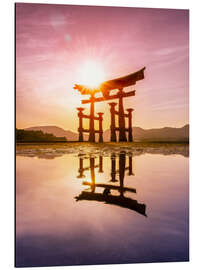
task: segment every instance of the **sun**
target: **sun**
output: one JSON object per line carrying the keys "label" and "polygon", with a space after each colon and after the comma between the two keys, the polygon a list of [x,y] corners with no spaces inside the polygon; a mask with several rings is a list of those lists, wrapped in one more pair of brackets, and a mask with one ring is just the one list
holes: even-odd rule
{"label": "sun", "polygon": [[92,60],[88,60],[81,65],[79,72],[79,77],[80,83],[87,86],[91,88],[98,88],[101,83],[105,80],[105,73],[103,65],[99,62]]}

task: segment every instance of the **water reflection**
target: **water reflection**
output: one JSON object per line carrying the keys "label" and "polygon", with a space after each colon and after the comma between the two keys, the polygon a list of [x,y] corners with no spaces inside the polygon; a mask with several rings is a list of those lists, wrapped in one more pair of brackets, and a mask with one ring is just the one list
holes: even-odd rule
{"label": "water reflection", "polygon": [[176,154],[168,155],[166,151],[161,154],[155,149],[149,150],[150,153],[141,154],[121,146],[119,149],[99,148],[89,151],[84,151],[79,148],[77,152],[64,154],[56,149],[29,149],[29,153],[24,150],[23,155],[17,156],[16,171],[16,267],[94,264],[129,263],[184,261],[189,260],[189,210],[188,159],[177,149],[172,151]]}
{"label": "water reflection", "polygon": [[[89,167],[83,167],[83,157],[79,156],[79,168],[78,172],[79,172],[78,178],[85,178],[84,171],[90,170],[91,182],[83,181],[82,185],[89,186],[88,190],[82,191],[79,195],[75,197],[76,201],[80,201],[84,200],[93,201],[105,202],[106,204],[110,204],[115,205],[135,211],[142,215],[146,216],[146,205],[137,202],[137,200],[125,196],[126,192],[132,193],[136,193],[136,189],[124,186],[125,171],[128,170],[128,176],[134,175],[132,169],[132,153],[128,153],[128,165],[126,168],[126,152],[120,152],[118,157],[119,163],[118,170],[116,170],[116,157],[115,153],[111,153],[111,177],[110,182],[119,182],[119,185],[115,185],[102,183],[95,183],[95,168],[99,167],[98,173],[103,173],[103,157],[99,155],[99,164],[95,164],[95,157],[89,157]],[[118,195],[111,194],[112,191],[118,191]],[[102,189],[101,192],[96,192],[96,188]],[[118,174],[119,180],[115,179]]]}

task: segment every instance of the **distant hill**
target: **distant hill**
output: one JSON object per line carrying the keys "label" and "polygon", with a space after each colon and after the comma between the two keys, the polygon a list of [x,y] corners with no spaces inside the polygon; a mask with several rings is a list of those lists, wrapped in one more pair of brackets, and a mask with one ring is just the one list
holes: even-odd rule
{"label": "distant hill", "polygon": [[[188,124],[180,128],[176,128],[168,127],[153,129],[143,129],[139,127],[133,127],[133,141],[160,141],[179,142],[177,141],[184,142],[188,142],[189,140],[189,126]],[[109,141],[110,137],[110,130],[106,130],[104,133],[104,141]]]}
{"label": "distant hill", "polygon": [[[77,141],[78,139],[78,133],[67,130],[65,130],[59,127],[55,126],[33,126],[35,127],[31,127],[24,129],[27,130],[31,130],[38,131],[40,130],[44,132],[53,134],[54,136],[61,137],[67,137],[65,138],[69,141]],[[85,138],[87,138],[86,136]]]}
{"label": "distant hill", "polygon": [[[188,142],[189,140],[189,125],[185,125],[184,127],[178,128],[167,127],[154,129],[143,129],[139,127],[133,127],[133,141],[170,141],[175,142],[176,141],[184,142]],[[36,126],[34,127],[27,128],[24,130],[40,130],[47,133],[51,133],[55,136],[60,137],[66,137],[68,141],[77,141],[78,139],[78,133],[67,130],[65,130],[59,127],[55,126]],[[106,130],[103,135],[104,139],[105,142],[110,141],[110,130]],[[84,140],[88,140],[88,135],[84,133]]]}
{"label": "distant hill", "polygon": [[52,134],[48,133],[45,133],[40,130],[33,131],[33,130],[16,129],[16,141],[19,142],[58,142],[67,141],[66,137],[57,137]]}

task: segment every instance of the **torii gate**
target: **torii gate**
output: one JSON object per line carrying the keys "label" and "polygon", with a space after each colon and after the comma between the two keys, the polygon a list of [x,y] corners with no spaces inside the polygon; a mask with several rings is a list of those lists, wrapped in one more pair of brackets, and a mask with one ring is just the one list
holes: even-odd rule
{"label": "torii gate", "polygon": [[[124,92],[123,88],[136,84],[136,80],[137,81],[144,79],[144,73],[145,67],[140,70],[136,72],[129,75],[112,80],[107,81],[103,83],[97,88],[91,88],[87,86],[75,84],[74,89],[80,91],[82,95],[90,95],[90,98],[87,100],[82,100],[82,104],[86,104],[90,103],[90,115],[86,116],[82,114],[82,108],[77,108],[79,112],[78,114],[79,120],[80,125],[78,130],[79,132],[79,141],[83,141],[83,132],[89,132],[89,142],[95,142],[95,133],[97,132],[101,135],[99,141],[101,142],[103,141],[102,137],[103,133],[102,126],[102,113],[98,113],[101,115],[97,118],[94,114],[94,106],[95,102],[99,102],[116,99],[119,99],[119,104],[118,111],[115,110],[116,103],[110,103],[111,109],[111,141],[116,141],[116,130],[120,131],[119,132],[119,142],[127,141],[126,134],[126,130],[129,133],[128,140],[132,142],[132,113],[133,109],[128,109],[128,114],[125,114],[123,104],[123,98],[133,96],[135,95],[135,90],[128,92]],[[90,120],[89,125],[89,129],[83,129],[82,122],[82,118],[89,118]],[[99,131],[96,131],[94,127],[94,120],[100,120],[100,127]],[[116,113],[118,116],[119,127],[117,129],[115,126],[115,117]],[[125,117],[128,117],[129,121],[129,126],[127,129],[125,126]],[[110,91],[115,89],[119,89],[117,93],[109,96]],[[95,97],[96,92],[102,92],[103,97]]]}

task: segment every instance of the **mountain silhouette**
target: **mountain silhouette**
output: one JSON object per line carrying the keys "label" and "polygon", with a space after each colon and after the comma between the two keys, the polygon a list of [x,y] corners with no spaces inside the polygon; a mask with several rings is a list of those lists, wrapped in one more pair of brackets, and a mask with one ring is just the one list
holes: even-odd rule
{"label": "mountain silhouette", "polygon": [[[178,142],[176,141],[183,142],[188,142],[189,140],[189,124],[186,125],[180,128],[167,127],[161,128],[147,129],[143,129],[139,127],[133,127],[133,141],[161,141]],[[109,141],[110,139],[110,130],[106,130],[103,135],[104,137],[104,141]]]}
{"label": "mountain silhouette", "polygon": [[78,139],[78,133],[67,130],[65,130],[62,128],[55,126],[35,126],[33,127],[25,128],[25,130],[29,130],[38,131],[40,130],[46,133],[50,133],[54,135],[54,136],[61,137],[66,137],[68,141],[77,141]]}
{"label": "mountain silhouette", "polygon": [[[166,127],[163,128],[145,129],[138,127],[133,127],[133,141],[164,141],[175,142],[179,141],[180,142],[188,142],[189,140],[189,124],[186,125],[180,128]],[[78,141],[78,133],[55,126],[35,126],[33,127],[25,128],[25,130],[40,130],[46,133],[51,133],[55,136],[60,137],[66,137],[68,141]],[[104,132],[103,136],[104,142],[106,142],[110,141],[110,131],[109,129],[105,131]],[[84,140],[88,140],[88,134],[84,134]]]}

